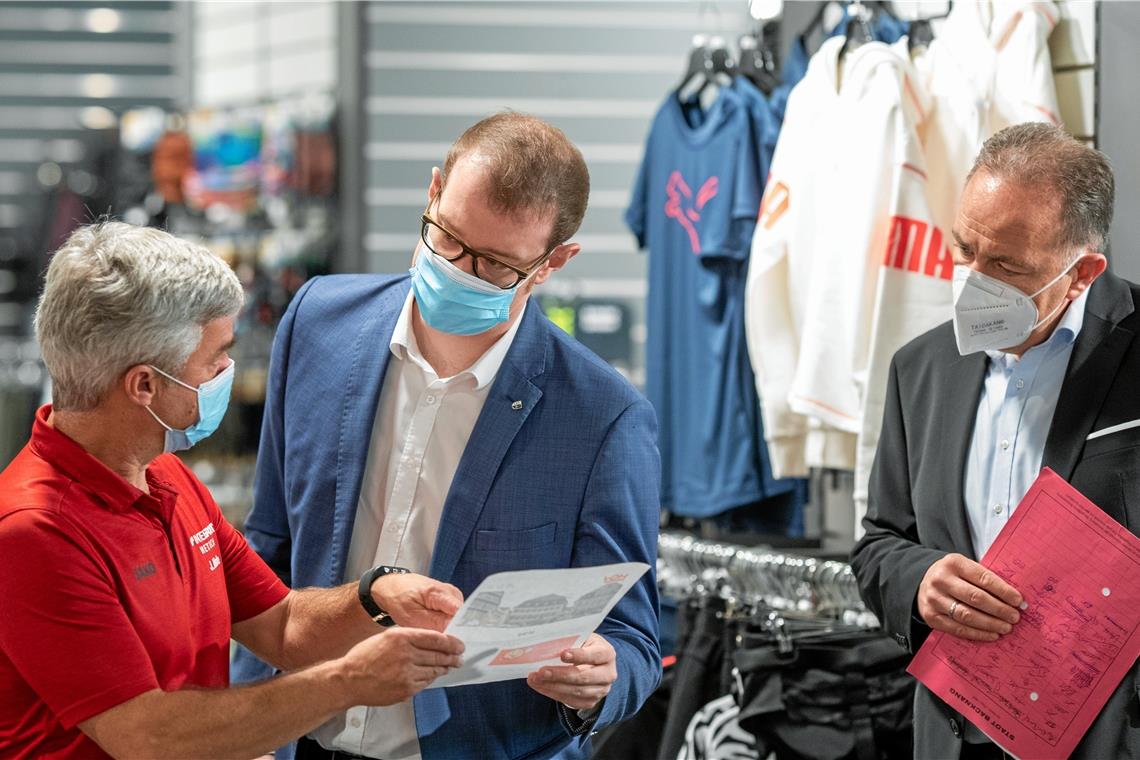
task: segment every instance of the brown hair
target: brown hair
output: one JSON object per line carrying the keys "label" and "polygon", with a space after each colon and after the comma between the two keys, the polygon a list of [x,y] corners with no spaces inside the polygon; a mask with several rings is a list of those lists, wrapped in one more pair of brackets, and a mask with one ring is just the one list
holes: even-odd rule
{"label": "brown hair", "polygon": [[997,177],[1010,180],[1027,187],[1044,187],[1052,191],[1060,207],[1060,228],[1057,235],[1057,243],[1064,248],[1090,247],[1097,252],[1104,252],[1112,220],[1114,201],[1114,176],[1107,158],[1103,153],[1087,146],[1058,127],[1043,123],[1026,123],[1004,128],[986,141],[966,181],[980,170]]}
{"label": "brown hair", "polygon": [[483,119],[465,131],[448,151],[442,173],[444,187],[451,169],[459,159],[477,154],[486,175],[490,204],[495,210],[506,213],[525,211],[553,217],[553,227],[547,246],[548,250],[568,240],[579,229],[586,210],[589,193],[589,173],[582,155],[561,130],[538,118],[515,112],[504,112]]}

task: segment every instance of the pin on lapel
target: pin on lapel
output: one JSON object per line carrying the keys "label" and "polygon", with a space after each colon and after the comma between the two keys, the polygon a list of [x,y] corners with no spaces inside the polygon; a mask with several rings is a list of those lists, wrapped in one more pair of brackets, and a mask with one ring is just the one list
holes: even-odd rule
{"label": "pin on lapel", "polygon": [[524,405],[522,400],[515,400],[511,406],[512,410],[518,411],[522,409]]}

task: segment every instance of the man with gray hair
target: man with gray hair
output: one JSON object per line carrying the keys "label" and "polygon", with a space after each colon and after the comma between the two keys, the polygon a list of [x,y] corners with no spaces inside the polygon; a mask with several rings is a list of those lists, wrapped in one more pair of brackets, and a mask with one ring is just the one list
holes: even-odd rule
{"label": "man with gray hair", "polygon": [[[366,613],[354,583],[331,589],[290,591],[225,520],[204,486],[171,452],[188,448],[214,431],[226,410],[235,366],[228,355],[244,293],[233,271],[208,251],[156,230],[106,222],[77,230],[54,255],[36,315],[36,331],[53,384],[53,404],[38,411],[29,443],[0,477],[0,757],[253,757],[305,733],[351,704],[389,705],[406,699],[458,663],[463,644],[441,632],[462,601],[457,589],[414,574],[379,578],[367,600],[410,628],[379,629]],[[231,635],[288,674],[252,686],[228,689],[228,658]]]}
{"label": "man with gray hair", "polygon": [[[1010,632],[1020,619],[1021,592],[978,564],[1043,467],[1050,467],[1109,515],[1135,532],[1140,524],[1140,366],[1138,287],[1106,272],[1105,249],[1113,212],[1114,178],[1106,157],[1051,125],[1025,124],[1004,129],[986,142],[966,183],[953,233],[956,245],[953,320],[914,340],[895,355],[890,374],[881,439],[871,477],[865,535],[851,557],[864,599],[901,646],[915,652],[932,629],[977,642],[993,641]],[[950,706],[919,685],[915,701],[915,757],[1002,758],[1003,752]],[[1079,758],[1135,757],[1139,746],[1134,668],[1113,694],[1072,757]]]}

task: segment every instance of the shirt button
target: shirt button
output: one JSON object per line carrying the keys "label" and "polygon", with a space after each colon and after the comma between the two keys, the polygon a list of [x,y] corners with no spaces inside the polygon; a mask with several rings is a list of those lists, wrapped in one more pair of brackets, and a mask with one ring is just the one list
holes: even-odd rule
{"label": "shirt button", "polygon": [[436,400],[435,396],[430,396],[430,395],[426,397],[425,402],[429,405],[430,405],[434,404]]}
{"label": "shirt button", "polygon": [[1003,505],[1001,504],[995,504],[993,508],[995,514],[1001,514],[1001,513],[1003,509]]}
{"label": "shirt button", "polygon": [[350,718],[350,724],[352,728],[360,728],[361,724],[361,720],[356,717]]}
{"label": "shirt button", "polygon": [[1017,389],[1020,389],[1024,388],[1025,382],[1023,379],[1018,379],[1015,384]]}
{"label": "shirt button", "polygon": [[1008,450],[1010,445],[1008,440],[1002,440],[1001,442],[1001,446],[1002,450]]}

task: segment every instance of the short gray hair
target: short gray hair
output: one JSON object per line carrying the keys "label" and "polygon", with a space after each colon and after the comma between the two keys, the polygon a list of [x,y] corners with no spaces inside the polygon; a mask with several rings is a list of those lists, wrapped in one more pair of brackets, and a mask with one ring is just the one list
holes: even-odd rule
{"label": "short gray hair", "polygon": [[1005,128],[986,141],[966,181],[979,171],[1026,186],[1051,188],[1056,194],[1060,205],[1060,229],[1058,233],[1058,246],[1067,252],[1087,246],[1098,252],[1105,252],[1113,215],[1114,197],[1114,176],[1107,157],[1101,152],[1082,143],[1057,126],[1043,123],[1026,123]]}
{"label": "short gray hair", "polygon": [[204,247],[180,239],[160,230],[113,221],[78,228],[53,255],[35,317],[36,335],[53,384],[52,399],[55,410],[87,411],[98,405],[112,385],[132,366],[148,363],[177,376],[201,341],[204,325],[213,320],[238,314],[245,298],[240,282],[228,265]]}

